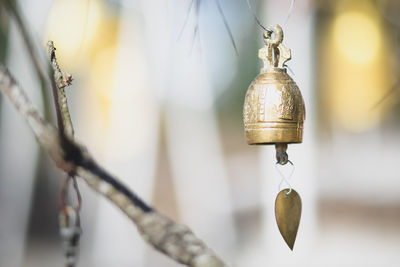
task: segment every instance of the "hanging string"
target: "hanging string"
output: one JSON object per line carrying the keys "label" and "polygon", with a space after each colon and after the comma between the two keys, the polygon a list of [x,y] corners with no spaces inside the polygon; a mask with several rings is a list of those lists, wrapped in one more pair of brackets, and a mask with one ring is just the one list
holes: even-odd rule
{"label": "hanging string", "polygon": [[[200,5],[200,0],[195,0],[195,26],[193,32],[192,43],[189,55],[191,55],[195,45],[196,41],[196,39],[198,39],[198,43],[200,54],[201,52],[201,44],[200,35],[199,30],[200,32],[199,23]],[[194,2],[194,0],[191,1]]]}
{"label": "hanging string", "polygon": [[[195,8],[196,23],[194,29],[193,39],[191,48],[190,53],[191,54],[193,49],[196,38],[200,38],[199,31],[199,19],[200,1],[202,0],[191,0],[189,7],[186,13],[186,17],[185,18],[184,23],[179,33],[177,40],[178,41],[181,39],[182,35],[187,24],[191,13],[192,9]],[[224,25],[225,28],[229,36],[232,45],[235,51],[236,55],[239,55],[237,46],[234,39],[233,34],[231,30],[219,0],[215,0],[216,5],[219,13],[223,21]]]}
{"label": "hanging string", "polygon": [[[188,22],[192,8],[193,8],[195,1],[196,0],[191,0],[191,2],[188,9],[186,13],[186,17],[185,18],[184,23],[179,33],[177,40],[178,41],[180,40],[185,28],[186,28],[186,26]],[[197,2],[196,5],[197,7]]]}
{"label": "hanging string", "polygon": [[292,168],[288,176],[286,178],[286,175],[281,171],[279,163],[277,163],[275,164],[275,168],[276,168],[281,177],[281,180],[278,186],[278,190],[280,193],[282,185],[285,182],[288,187],[289,187],[289,191],[285,194],[288,195],[291,193],[292,189],[292,187],[289,181],[292,176],[294,172],[295,168],[294,164],[289,160],[288,161],[292,167]]}
{"label": "hanging string", "polygon": [[235,52],[237,56],[239,55],[238,51],[233,35],[229,26],[227,20],[225,16],[222,8],[220,4],[219,0],[215,0],[218,10],[222,19],[227,32],[228,32],[229,37],[234,48]]}
{"label": "hanging string", "polygon": [[295,3],[295,0],[292,0],[289,9],[287,16],[284,22],[283,26],[287,26],[286,25],[290,18],[293,12]]}
{"label": "hanging string", "polygon": [[263,26],[254,10],[253,11],[252,7],[250,3],[250,0],[246,0],[249,10],[252,12],[254,18],[257,23],[264,31],[269,31],[266,29],[267,28]]}
{"label": "hanging string", "polygon": [[[264,31],[268,31],[270,32],[271,30],[266,28],[261,22],[256,13],[252,7],[250,3],[250,0],[246,0],[249,10],[251,11],[256,22]],[[289,20],[294,10],[295,0],[292,0],[289,8],[288,13],[284,22],[283,26],[285,26]]]}
{"label": "hanging string", "polygon": [[295,75],[294,71],[288,66],[289,65],[284,64],[284,68],[285,66],[294,77]]}

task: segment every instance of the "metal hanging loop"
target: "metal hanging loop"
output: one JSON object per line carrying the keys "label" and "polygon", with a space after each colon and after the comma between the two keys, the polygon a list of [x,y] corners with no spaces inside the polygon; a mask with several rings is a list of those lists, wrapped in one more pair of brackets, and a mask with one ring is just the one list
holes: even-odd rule
{"label": "metal hanging loop", "polygon": [[267,46],[270,45],[277,47],[282,43],[284,35],[283,32],[282,28],[278,25],[271,25],[273,26],[269,26],[265,32],[264,30],[264,42]]}

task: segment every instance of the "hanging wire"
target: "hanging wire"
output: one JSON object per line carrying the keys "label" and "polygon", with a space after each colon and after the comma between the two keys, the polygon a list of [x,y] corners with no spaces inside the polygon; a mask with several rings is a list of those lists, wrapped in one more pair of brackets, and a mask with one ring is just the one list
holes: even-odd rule
{"label": "hanging wire", "polygon": [[196,0],[191,0],[191,2],[187,11],[184,23],[179,33],[177,40],[178,41],[180,40],[184,30],[185,29],[189,19],[191,11],[194,5],[195,1]]}
{"label": "hanging wire", "polygon": [[196,19],[195,26],[193,32],[192,43],[189,55],[191,55],[195,45],[196,41],[196,39],[198,39],[198,43],[200,54],[201,52],[201,44],[200,35],[199,30],[200,32],[199,23],[200,4],[200,0],[195,0],[195,15]]}
{"label": "hanging wire", "polygon": [[284,64],[284,68],[285,66],[293,76],[296,76],[294,72],[288,65]]}
{"label": "hanging wire", "polygon": [[232,33],[226,18],[224,14],[223,10],[220,4],[219,0],[215,0],[217,7],[221,17],[222,17],[224,25],[229,36],[232,44],[234,48],[235,52],[237,56],[239,55],[237,47]]}
{"label": "hanging wire", "polygon": [[281,187],[284,182],[286,183],[289,188],[289,191],[285,194],[288,195],[291,193],[292,189],[292,187],[289,181],[292,176],[294,172],[295,168],[294,164],[289,160],[288,161],[292,167],[292,168],[288,176],[286,177],[284,173],[283,173],[279,167],[280,166],[278,162],[277,164],[276,162],[275,167],[280,175],[282,179],[281,180],[278,186],[278,191],[281,191]]}
{"label": "hanging wire", "polygon": [[253,9],[250,3],[250,0],[246,0],[249,10],[251,11],[255,20],[260,27],[265,31],[270,31],[268,30],[267,29],[267,28],[263,26],[254,10]]}
{"label": "hanging wire", "polygon": [[[192,47],[191,48],[190,53],[191,55],[193,49],[196,38],[200,38],[199,31],[199,17],[200,1],[202,0],[191,0],[189,7],[186,13],[186,17],[185,18],[184,23],[179,33],[177,40],[178,41],[180,40],[182,36],[188,22],[191,12],[193,8],[195,9],[196,23],[194,30]],[[233,47],[235,51],[236,55],[239,55],[236,43],[234,39],[233,34],[231,30],[219,0],[215,0],[216,5],[219,13],[223,21],[224,25],[225,28],[228,34]]]}
{"label": "hanging wire", "polygon": [[[198,38],[200,39],[199,31],[199,27],[196,23],[194,30],[194,33],[193,34],[191,47],[189,53],[189,55],[191,55],[193,51],[197,37]],[[198,41],[199,45],[200,45],[200,40]]]}
{"label": "hanging wire", "polygon": [[[272,30],[268,29],[264,26],[263,25],[251,5],[250,0],[246,0],[249,10],[251,11],[255,20],[260,27],[265,31],[270,31]],[[288,13],[284,22],[283,26],[285,26],[289,20],[294,10],[295,0],[292,0],[289,8]]]}
{"label": "hanging wire", "polygon": [[284,22],[283,26],[287,26],[286,25],[290,18],[293,12],[295,3],[295,0],[292,0],[289,9],[287,16]]}

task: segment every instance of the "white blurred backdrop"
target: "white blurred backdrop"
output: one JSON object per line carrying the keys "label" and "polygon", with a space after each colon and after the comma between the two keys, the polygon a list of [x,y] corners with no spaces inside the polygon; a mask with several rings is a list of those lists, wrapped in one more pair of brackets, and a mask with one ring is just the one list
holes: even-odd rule
{"label": "white blurred backdrop", "polygon": [[[303,144],[289,146],[288,153],[296,168],[290,182],[303,198],[303,213],[294,252],[290,251],[281,237],[274,218],[274,203],[280,179],[275,167],[273,147],[248,146],[245,140],[241,114],[245,93],[250,82],[258,74],[261,64],[257,54],[262,45],[262,29],[258,26],[245,1],[219,0],[238,50],[236,54],[216,1],[192,0],[55,0],[37,1],[19,0],[18,4],[36,43],[37,51],[44,57],[44,45],[48,39],[54,40],[61,68],[74,76],[74,83],[67,90],[77,140],[85,144],[98,161],[144,199],[166,215],[189,226],[219,254],[234,266],[400,266],[400,178],[396,167],[400,160],[400,116],[398,82],[400,22],[395,14],[400,8],[396,0],[297,1],[285,26],[291,1],[250,1],[262,24],[282,24],[285,35],[284,44],[292,50],[289,73],[299,86],[305,100],[307,112]],[[0,97],[0,267],[64,265],[64,258],[58,235],[58,197],[62,176],[40,150],[28,127],[6,100]],[[174,262],[154,251],[143,241],[130,221],[117,209],[80,184],[83,198],[81,251],[78,266],[179,266]],[[45,109],[38,82],[17,29],[4,12],[0,12],[1,36],[0,57],[40,109]]]}

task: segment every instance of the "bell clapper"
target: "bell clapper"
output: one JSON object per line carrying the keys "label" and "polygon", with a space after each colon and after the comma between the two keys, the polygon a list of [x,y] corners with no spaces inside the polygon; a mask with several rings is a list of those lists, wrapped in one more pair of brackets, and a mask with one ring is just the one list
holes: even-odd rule
{"label": "bell clapper", "polygon": [[301,216],[302,207],[302,203],[299,193],[293,189],[290,189],[290,194],[288,189],[284,189],[279,192],[276,198],[275,205],[275,215],[277,224],[280,232],[284,240],[291,250],[293,250],[294,244],[296,239],[297,233],[299,227]]}

